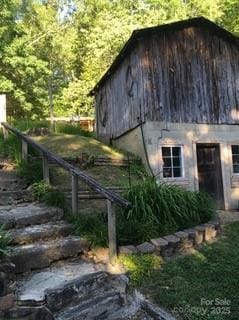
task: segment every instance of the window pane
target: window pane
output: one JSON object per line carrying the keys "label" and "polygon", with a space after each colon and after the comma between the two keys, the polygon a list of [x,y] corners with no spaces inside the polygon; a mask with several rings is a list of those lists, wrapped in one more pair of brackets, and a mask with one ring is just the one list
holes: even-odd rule
{"label": "window pane", "polygon": [[239,154],[239,145],[232,145],[232,154]]}
{"label": "window pane", "polygon": [[239,165],[239,155],[233,155],[233,164],[235,165]]}
{"label": "window pane", "polygon": [[179,147],[174,147],[173,146],[172,151],[173,156],[175,156],[179,157],[180,155],[181,148]]}
{"label": "window pane", "polygon": [[174,157],[173,160],[173,166],[178,167],[182,166],[181,165],[181,162],[179,157]]}
{"label": "window pane", "polygon": [[233,165],[233,173],[239,173],[239,165]]}
{"label": "window pane", "polygon": [[162,147],[162,153],[163,157],[165,157],[169,156],[170,158],[171,154],[170,149],[172,148],[168,147]]}
{"label": "window pane", "polygon": [[181,177],[181,168],[173,168],[173,176],[176,177]]}
{"label": "window pane", "polygon": [[172,169],[170,168],[163,168],[163,177],[167,177],[165,178],[169,177],[172,177]]}
{"label": "window pane", "polygon": [[164,167],[171,167],[172,166],[171,159],[170,157],[164,157],[163,159],[163,163]]}

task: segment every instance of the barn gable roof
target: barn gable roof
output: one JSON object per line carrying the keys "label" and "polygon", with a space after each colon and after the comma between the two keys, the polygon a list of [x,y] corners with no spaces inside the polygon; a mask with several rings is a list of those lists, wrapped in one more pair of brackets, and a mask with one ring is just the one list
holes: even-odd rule
{"label": "barn gable roof", "polygon": [[149,35],[158,34],[170,31],[175,31],[184,29],[192,27],[197,27],[206,28],[212,33],[218,36],[235,45],[239,48],[239,38],[233,35],[233,34],[204,17],[197,17],[189,19],[162,25],[140,29],[134,31],[129,39],[125,44],[111,65],[103,76],[91,91],[90,90],[90,95],[94,95],[94,94],[104,83],[109,77],[118,67],[122,61],[132,50],[139,39],[145,38],[149,36]]}

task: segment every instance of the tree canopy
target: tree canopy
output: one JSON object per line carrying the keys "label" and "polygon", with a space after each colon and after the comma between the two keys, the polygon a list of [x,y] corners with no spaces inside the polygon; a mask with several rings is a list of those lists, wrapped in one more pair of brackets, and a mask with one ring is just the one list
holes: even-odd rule
{"label": "tree canopy", "polygon": [[239,2],[234,0],[80,0],[1,0],[0,7],[0,91],[8,94],[8,113],[15,117],[39,118],[47,116],[51,113],[57,115],[70,115],[74,114],[89,115],[94,113],[92,101],[88,94],[112,62],[114,58],[135,29],[166,23],[202,15],[224,27],[235,34],[239,34]]}

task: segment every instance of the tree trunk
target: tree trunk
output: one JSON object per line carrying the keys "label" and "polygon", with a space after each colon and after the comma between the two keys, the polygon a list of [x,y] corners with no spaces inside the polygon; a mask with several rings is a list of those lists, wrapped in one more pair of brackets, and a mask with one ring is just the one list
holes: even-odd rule
{"label": "tree trunk", "polygon": [[56,131],[53,129],[55,129],[54,122],[54,109],[53,96],[53,92],[52,77],[51,77],[49,81],[48,89],[49,95],[50,114],[50,128],[52,132]]}

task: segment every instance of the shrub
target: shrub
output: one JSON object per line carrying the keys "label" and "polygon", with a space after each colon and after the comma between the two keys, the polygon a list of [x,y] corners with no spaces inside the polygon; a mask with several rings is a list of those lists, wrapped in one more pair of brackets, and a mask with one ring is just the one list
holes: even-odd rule
{"label": "shrub", "polygon": [[121,216],[124,219],[130,221],[133,226],[139,223],[145,226],[144,233],[141,240],[146,240],[148,234],[152,230],[154,235],[156,232],[161,235],[176,231],[180,229],[184,229],[209,220],[213,216],[215,209],[212,199],[207,194],[200,192],[194,192],[185,190],[177,186],[161,183],[158,184],[154,179],[148,177],[145,181],[133,186],[126,192],[125,196],[133,205],[128,211],[122,211]]}
{"label": "shrub", "polygon": [[3,136],[1,133],[0,140],[0,153],[3,157],[8,158],[15,162],[17,162],[20,160],[21,144],[20,140],[14,135],[13,134],[9,134],[8,138],[5,140],[4,141]]}
{"label": "shrub", "polygon": [[16,163],[16,167],[18,175],[25,181],[27,185],[31,185],[32,184],[40,181],[43,179],[43,175],[42,162],[37,160],[33,160],[32,162],[29,158],[28,162],[27,162],[20,160]]}
{"label": "shrub", "polygon": [[72,135],[79,135],[87,137],[91,137],[94,135],[93,133],[82,129],[79,124],[57,123],[56,124],[55,129],[56,133],[60,133]]}
{"label": "shrub", "polygon": [[71,215],[69,216],[69,220],[74,224],[75,228],[75,232],[79,235],[86,238],[89,242],[90,241],[93,246],[101,246],[106,247],[108,243],[107,219],[107,217],[106,213],[97,213],[99,214],[85,215],[87,214]]}
{"label": "shrub", "polygon": [[[149,178],[142,182],[129,188],[124,196],[132,203],[132,207],[127,210],[117,209],[117,230],[118,242],[120,245],[131,244],[136,244],[165,235],[206,222],[211,219],[215,211],[212,199],[206,193],[187,191],[175,185],[159,184],[151,178]],[[76,226],[76,231],[92,240],[93,243],[98,245],[107,243],[107,219],[105,214],[101,213],[90,216],[81,216],[73,218],[73,221]]]}
{"label": "shrub", "polygon": [[56,188],[53,187],[47,183],[43,180],[36,182],[32,185],[32,193],[33,195],[36,200],[45,202],[47,205],[61,208],[65,210],[66,208],[66,201],[65,196],[61,191]]}
{"label": "shrub", "polygon": [[38,120],[20,119],[22,120],[17,119],[19,120],[14,120],[12,123],[12,125],[16,128],[21,131],[25,131],[34,128],[40,128],[45,127],[50,128],[50,121],[44,120]]}

